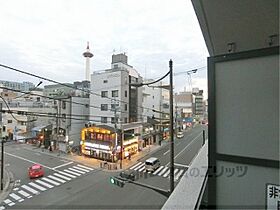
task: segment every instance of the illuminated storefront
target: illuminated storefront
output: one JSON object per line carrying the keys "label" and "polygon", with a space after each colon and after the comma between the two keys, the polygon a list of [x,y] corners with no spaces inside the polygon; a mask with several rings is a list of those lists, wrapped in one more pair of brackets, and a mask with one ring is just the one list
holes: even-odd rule
{"label": "illuminated storefront", "polygon": [[83,154],[94,158],[108,161],[113,162],[115,162],[117,158],[116,159],[115,151],[114,153],[116,146],[116,134],[113,128],[112,128],[108,126],[92,126],[94,127],[83,128],[81,132],[81,150]]}

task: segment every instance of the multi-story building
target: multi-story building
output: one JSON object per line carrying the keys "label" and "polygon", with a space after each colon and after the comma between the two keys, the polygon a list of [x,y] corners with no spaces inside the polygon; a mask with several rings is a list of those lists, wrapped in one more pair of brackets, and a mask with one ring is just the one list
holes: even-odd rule
{"label": "multi-story building", "polygon": [[204,117],[204,113],[203,96],[203,90],[199,90],[198,88],[193,88],[192,92],[193,96],[193,111],[195,118],[197,121],[201,121]]}
{"label": "multi-story building", "polygon": [[129,85],[132,84],[142,83],[142,78],[138,72],[131,66],[127,64],[127,56],[123,54],[112,55],[112,60],[111,69],[95,72],[91,76],[91,86],[90,105],[92,105],[90,108],[90,120],[97,124],[105,124],[113,127],[117,123],[127,123],[141,121],[143,120],[141,103],[142,105],[142,87],[137,87]]}
{"label": "multi-story building", "polygon": [[177,94],[176,93],[174,97],[175,99],[175,108],[176,116],[177,120],[181,122],[183,127],[184,128],[192,126],[193,120],[193,97],[191,92],[184,91]]}
{"label": "multi-story building", "polygon": [[75,95],[75,85],[70,83],[64,83],[63,85],[59,84],[49,85],[45,85],[44,88],[43,93],[44,91],[44,96],[50,97],[61,96],[71,96]]}
{"label": "multi-story building", "polygon": [[0,85],[4,85],[3,86],[11,89],[23,91],[27,91],[31,90],[36,86],[33,83],[29,82],[25,82],[19,83],[21,82],[6,81],[0,80]]}

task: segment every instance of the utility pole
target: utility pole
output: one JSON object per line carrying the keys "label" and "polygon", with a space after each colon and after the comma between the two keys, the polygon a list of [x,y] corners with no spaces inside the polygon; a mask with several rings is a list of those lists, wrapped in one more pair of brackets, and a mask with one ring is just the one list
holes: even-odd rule
{"label": "utility pole", "polygon": [[2,103],[0,103],[0,124],[1,122],[0,126],[1,125],[0,129],[0,133],[1,147],[1,191],[3,190],[3,186],[4,170],[4,140],[2,136],[2,127],[3,129],[2,122]]}
{"label": "utility pole", "polygon": [[173,114],[173,62],[171,59],[169,62],[170,73],[169,71],[170,81],[170,89],[169,93],[170,107],[170,128],[169,126],[170,134],[170,193],[172,193],[174,189],[174,131]]}

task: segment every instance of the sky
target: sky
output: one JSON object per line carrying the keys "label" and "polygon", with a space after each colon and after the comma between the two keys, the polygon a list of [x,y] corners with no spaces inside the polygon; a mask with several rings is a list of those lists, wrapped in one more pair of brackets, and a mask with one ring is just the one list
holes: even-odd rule
{"label": "sky", "polygon": [[[86,48],[87,42],[91,43],[89,48],[94,55],[90,62],[91,72],[111,68],[111,58],[113,53],[121,53],[125,52],[128,57],[128,64],[134,67],[145,79],[158,79],[169,71],[169,60],[173,59],[173,70],[175,74],[198,68],[197,73],[191,75],[192,79],[192,86],[189,82],[188,75],[185,73],[174,76],[174,84],[175,92],[190,90],[190,86],[197,87],[204,90],[205,94],[204,98],[207,98],[207,57],[209,56],[199,24],[190,0],[83,0],[0,0],[0,63],[60,82],[70,82],[85,80],[85,59],[82,55]],[[21,82],[26,81],[32,82],[36,85],[41,80],[18,73],[0,67],[0,80],[5,80]],[[43,82],[42,86],[51,84],[47,82]]]}

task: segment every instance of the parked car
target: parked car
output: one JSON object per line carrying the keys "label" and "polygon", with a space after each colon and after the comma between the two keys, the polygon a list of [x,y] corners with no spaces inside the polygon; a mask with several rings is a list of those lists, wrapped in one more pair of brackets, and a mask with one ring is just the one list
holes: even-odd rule
{"label": "parked car", "polygon": [[32,165],[32,166],[28,168],[28,174],[30,179],[35,178],[41,177],[44,176],[44,171],[43,166],[42,166],[39,164],[36,164]]}
{"label": "parked car", "polygon": [[124,170],[126,171],[122,171],[120,174],[120,177],[132,180],[133,181],[135,181],[136,177],[136,175],[134,171],[130,170]]}
{"label": "parked car", "polygon": [[180,132],[177,132],[177,138],[183,138],[184,137],[184,133],[182,131],[178,131]]}

